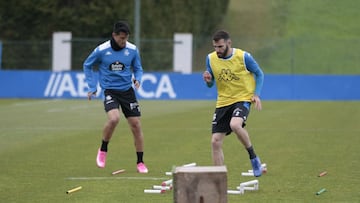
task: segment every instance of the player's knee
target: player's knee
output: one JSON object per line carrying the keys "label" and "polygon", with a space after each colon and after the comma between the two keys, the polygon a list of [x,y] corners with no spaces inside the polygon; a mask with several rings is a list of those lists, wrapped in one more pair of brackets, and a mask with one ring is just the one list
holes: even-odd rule
{"label": "player's knee", "polygon": [[231,127],[232,131],[236,131],[235,132],[242,129],[243,127],[243,122],[231,122],[230,125],[230,129]]}
{"label": "player's knee", "polygon": [[116,125],[117,125],[120,119],[118,116],[113,116],[109,118],[108,121],[110,124],[111,125],[115,126]]}
{"label": "player's knee", "polygon": [[217,149],[221,147],[222,143],[222,141],[220,139],[216,138],[213,137],[211,141],[212,147],[213,149]]}
{"label": "player's knee", "polygon": [[140,129],[141,127],[141,123],[139,119],[132,118],[134,119],[128,119],[129,122],[128,122],[131,128],[134,129]]}

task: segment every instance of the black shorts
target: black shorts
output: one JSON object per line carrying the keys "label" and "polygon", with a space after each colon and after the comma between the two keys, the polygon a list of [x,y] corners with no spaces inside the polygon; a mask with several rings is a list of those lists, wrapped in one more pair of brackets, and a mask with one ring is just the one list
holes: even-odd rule
{"label": "black shorts", "polygon": [[130,117],[134,117],[141,116],[139,105],[137,101],[135,93],[133,88],[132,87],[126,91],[122,91],[116,90],[106,89],[104,92],[104,108],[106,112],[107,112],[113,109],[119,109],[119,107],[121,107],[122,111],[126,118]]}
{"label": "black shorts", "polygon": [[231,105],[215,109],[215,112],[213,116],[212,127],[212,133],[226,133],[226,135],[229,135],[232,131],[230,127],[230,122],[232,117],[239,117],[243,118],[244,121],[242,127],[245,127],[246,123],[245,122],[247,119],[249,112],[251,103],[249,102],[238,102]]}

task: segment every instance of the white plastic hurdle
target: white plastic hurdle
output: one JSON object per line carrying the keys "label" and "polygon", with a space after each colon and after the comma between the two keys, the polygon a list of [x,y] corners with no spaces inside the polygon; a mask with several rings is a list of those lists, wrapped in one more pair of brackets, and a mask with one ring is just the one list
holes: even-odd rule
{"label": "white plastic hurdle", "polygon": [[259,181],[257,180],[251,180],[253,181],[249,181],[241,183],[240,182],[239,190],[242,195],[246,190],[258,190],[259,188]]}
{"label": "white plastic hurdle", "polygon": [[254,191],[259,189],[259,181],[257,180],[251,180],[253,181],[249,181],[241,183],[240,182],[240,186],[237,186],[236,190],[227,190],[227,193],[230,194],[244,194],[246,190],[247,191]]}
{"label": "white plastic hurdle", "polygon": [[227,194],[241,194],[240,190],[227,190]]}
{"label": "white plastic hurdle", "polygon": [[[173,179],[169,179],[169,180],[164,181],[160,184],[162,185],[153,185],[152,189],[144,189],[144,193],[148,193],[161,194],[165,193],[165,192],[173,189]],[[194,162],[192,163],[182,165],[182,167],[192,167],[198,165]],[[165,174],[169,176],[174,174],[171,172],[166,172]]]}
{"label": "white plastic hurdle", "polygon": [[153,185],[153,189],[158,190],[172,190],[172,186],[171,185],[169,186],[155,185]]}
{"label": "white plastic hurdle", "polygon": [[163,181],[161,185],[164,186],[172,185],[173,181],[173,179],[168,179],[170,180]]}
{"label": "white plastic hurdle", "polygon": [[153,185],[152,189],[146,189],[145,188],[144,193],[149,193],[162,194],[166,192],[167,191],[172,190],[172,184],[173,180],[171,179],[164,181],[160,184],[162,185]]}
{"label": "white plastic hurdle", "polygon": [[241,175],[244,176],[254,176],[254,173],[252,172],[242,172]]}
{"label": "white plastic hurdle", "polygon": [[[192,163],[182,165],[182,167],[190,167],[198,165],[194,162]],[[164,175],[171,176],[173,175],[173,172],[168,172],[170,171],[164,173],[166,174]]]}
{"label": "white plastic hurdle", "polygon": [[[251,191],[258,190],[258,188],[254,187],[243,187],[242,190],[247,191],[245,190]],[[239,186],[235,187],[239,190],[242,188]]]}
{"label": "white plastic hurdle", "polygon": [[166,190],[151,189],[144,189],[144,193],[149,193],[162,194],[166,192]]}

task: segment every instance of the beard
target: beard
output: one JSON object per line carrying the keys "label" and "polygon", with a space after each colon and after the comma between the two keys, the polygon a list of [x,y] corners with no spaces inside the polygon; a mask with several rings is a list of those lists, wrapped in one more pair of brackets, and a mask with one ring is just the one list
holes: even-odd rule
{"label": "beard", "polygon": [[228,45],[226,45],[226,47],[224,51],[225,52],[219,53],[221,52],[217,52],[217,56],[220,58],[225,58],[229,49]]}

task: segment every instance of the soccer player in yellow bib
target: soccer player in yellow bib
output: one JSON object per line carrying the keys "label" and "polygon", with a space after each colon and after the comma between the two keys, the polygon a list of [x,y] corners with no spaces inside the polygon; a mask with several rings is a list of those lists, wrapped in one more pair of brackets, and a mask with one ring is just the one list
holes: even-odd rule
{"label": "soccer player in yellow bib", "polygon": [[259,111],[262,107],[260,98],[260,94],[263,84],[264,76],[263,72],[253,57],[247,52],[237,48],[232,48],[230,36],[228,32],[221,30],[213,34],[213,46],[215,50],[206,56],[206,70],[203,74],[203,78],[209,88],[215,84],[217,88],[217,98],[216,107],[212,122],[212,152],[213,164],[217,166],[224,165],[224,156],[222,148],[223,139],[233,131],[239,140],[244,146],[248,152],[253,170],[254,176],[258,177],[262,175],[262,170],[260,158],[256,155],[248,133],[245,127],[245,123],[249,114],[251,103]]}

